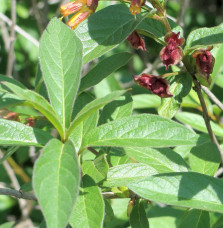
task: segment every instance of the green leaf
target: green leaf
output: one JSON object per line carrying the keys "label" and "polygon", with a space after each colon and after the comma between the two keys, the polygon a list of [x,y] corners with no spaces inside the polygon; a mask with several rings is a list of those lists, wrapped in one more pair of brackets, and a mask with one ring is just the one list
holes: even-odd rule
{"label": "green leaf", "polygon": [[80,190],[80,193],[78,197],[69,222],[75,228],[75,227],[94,228],[101,228],[103,223],[104,213],[104,202],[101,193],[99,189],[92,179],[89,176],[85,175],[82,179]]}
{"label": "green leaf", "polygon": [[78,38],[82,41],[84,53],[84,63],[88,62],[99,57],[110,50],[117,46],[129,36],[129,35],[136,27],[147,15],[147,13],[139,14],[134,17],[129,11],[128,7],[122,3],[121,4],[109,6],[97,12],[90,17],[78,26],[78,28],[74,31]]}
{"label": "green leaf", "polygon": [[5,85],[4,86],[5,82],[8,82],[17,86],[23,89],[27,88],[23,85],[23,84],[18,81],[17,81],[14,79],[7,76],[1,75],[0,73],[0,83],[1,81],[0,86],[0,91],[9,92],[11,91],[9,90],[8,89]]}
{"label": "green leaf", "polygon": [[132,211],[130,215],[130,222],[131,228],[149,228],[148,218],[147,218],[144,205],[145,202],[142,199],[141,201],[137,200],[136,201],[136,205],[134,206]]}
{"label": "green leaf", "polygon": [[0,92],[0,106],[1,110],[3,108],[7,108],[11,106],[22,105],[24,104],[24,100],[13,94],[6,92]]}
{"label": "green leaf", "polygon": [[101,81],[106,77],[117,70],[128,62],[132,56],[132,54],[127,52],[123,52],[121,53],[117,53],[100,61],[97,65],[86,74],[81,80],[81,82],[80,87],[78,92],[80,93],[86,89],[91,87],[97,84]]}
{"label": "green leaf", "polygon": [[52,136],[45,132],[39,129],[37,129],[30,127],[18,122],[6,120],[4,119],[0,119],[0,144],[3,145],[8,146],[12,145],[27,146],[32,146],[30,145],[41,147],[47,143],[52,137]]}
{"label": "green leaf", "polygon": [[127,147],[164,147],[181,145],[185,145],[196,144],[198,137],[195,133],[192,132],[184,126],[177,123],[173,121],[154,115],[142,114],[144,115],[137,115],[135,116],[122,118],[100,126],[91,131],[87,134],[83,140],[82,147],[83,148],[90,146],[104,146]]}
{"label": "green leaf", "polygon": [[165,117],[169,118],[173,118],[179,109],[182,102],[183,97],[184,97],[189,93],[192,86],[192,77],[188,74],[182,74],[184,75],[179,75],[172,78],[171,82],[170,91],[173,95],[173,98],[163,99],[162,100],[161,106],[160,106],[158,111],[159,115]]}
{"label": "green leaf", "polygon": [[27,102],[23,105],[31,106],[41,112],[54,126],[57,129],[61,136],[63,136],[64,135],[63,130],[61,124],[57,118],[56,114],[52,107],[45,98],[44,98],[37,93],[33,91],[25,89],[23,89],[13,84],[9,83],[5,83],[5,85],[19,97],[25,100]]}
{"label": "green leaf", "polygon": [[82,62],[82,45],[79,39],[75,36],[74,32],[65,25],[57,18],[53,18],[49,24],[42,37],[40,43],[40,60],[41,68],[43,75],[44,81],[46,85],[51,103],[60,121],[63,128],[63,132],[65,132],[65,129],[69,127],[71,119],[72,110],[76,94],[78,89],[80,78],[80,74]]}
{"label": "green leaf", "polygon": [[83,122],[83,135],[84,135],[90,131],[91,130],[95,128],[96,128],[98,122],[99,116],[99,111],[97,111],[95,112],[86,119]]}
{"label": "green leaf", "polygon": [[190,210],[185,212],[185,214],[181,220],[179,222],[178,228],[189,228],[187,227],[194,228],[210,228],[210,221],[209,212],[193,209]]}
{"label": "green leaf", "polygon": [[216,145],[212,142],[209,142],[202,145],[196,146],[191,149],[189,156],[190,166],[193,171],[202,173],[207,175],[214,176],[214,175],[218,169],[219,166],[221,161],[221,157],[218,149]]}
{"label": "green leaf", "polygon": [[127,163],[129,164],[118,165],[109,169],[107,176],[107,181],[103,183],[103,185],[108,187],[121,186],[125,186],[133,182],[137,182],[138,180],[143,179],[147,177],[158,173],[154,168],[145,164],[141,163]]}
{"label": "green leaf", "polygon": [[79,181],[80,177],[80,172],[76,155],[74,147],[70,141],[68,141],[63,145],[58,139],[52,139],[44,148],[40,156],[35,164],[33,178],[33,187],[34,189],[46,221],[48,228],[60,228],[65,227],[68,222],[71,213],[78,194]]}
{"label": "green leaf", "polygon": [[155,149],[149,148],[125,148],[125,151],[127,155],[135,160],[135,161],[146,164],[154,168],[158,173],[177,172],[184,172],[188,171],[186,162],[184,160],[179,154],[172,150],[168,148],[159,148]]}
{"label": "green leaf", "polygon": [[99,183],[105,179],[106,179],[108,170],[109,168],[106,158],[106,156],[105,154],[101,154],[99,153],[95,159],[94,161],[87,161],[83,162],[82,167],[82,171],[85,175],[86,174],[92,178],[95,182],[95,183]]}
{"label": "green leaf", "polygon": [[40,62],[37,67],[37,69],[35,77],[35,92],[39,93],[42,96],[47,100],[49,100],[47,89],[45,84],[43,80],[42,74],[40,66]]}
{"label": "green leaf", "polygon": [[156,95],[148,94],[141,94],[139,95],[134,95],[132,96],[133,102],[133,108],[136,109],[155,108],[156,108],[160,107],[161,103],[161,98]]}
{"label": "green leaf", "polygon": [[8,223],[1,224],[0,227],[1,228],[12,228],[14,224],[14,222],[6,222]]}
{"label": "green leaf", "polygon": [[[137,27],[137,31],[138,29],[140,33],[149,35],[157,41],[165,45],[164,40],[164,38],[166,34],[166,30],[162,23],[158,20],[152,18],[146,17]],[[176,33],[180,32],[180,36],[183,36],[183,31],[181,27],[172,20],[168,18],[168,20],[172,29],[172,31]]]}
{"label": "green leaf", "polygon": [[108,103],[114,100],[118,97],[122,95],[122,94],[126,92],[127,91],[121,90],[123,91],[116,91],[111,93],[104,97],[96,99],[89,103],[84,107],[81,110],[76,116],[73,122],[72,122],[67,134],[68,134],[68,137],[71,134],[73,130],[80,122],[84,120],[93,113],[95,112]]}
{"label": "green leaf", "polygon": [[80,148],[82,143],[83,133],[83,122],[81,122],[72,132],[69,138],[73,143],[75,148],[75,152],[76,150],[77,154]]}
{"label": "green leaf", "polygon": [[208,28],[200,28],[193,31],[189,34],[187,40],[185,49],[187,49],[191,47],[194,47],[202,45],[206,46],[211,45],[222,43],[223,43],[223,23],[219,25],[214,27]]}
{"label": "green leaf", "polygon": [[212,74],[211,75],[212,80],[212,84],[211,88],[212,87],[214,83],[215,83],[218,78],[220,78],[220,74],[222,69],[222,61],[221,57],[223,54],[223,44],[221,44],[214,48],[211,52],[215,59],[215,61]]}
{"label": "green leaf", "polygon": [[105,207],[105,213],[104,224],[108,223],[109,225],[110,221],[114,218],[114,213],[112,207],[111,208],[111,203],[109,199],[104,199]]}
{"label": "green leaf", "polygon": [[103,97],[114,91],[118,90],[122,90],[122,86],[121,86],[119,81],[116,78],[114,74],[111,74],[111,75],[107,77],[98,84],[94,86],[94,93],[97,99],[98,98]]}
{"label": "green leaf", "polygon": [[95,99],[95,97],[91,94],[87,92],[84,92],[80,94],[77,98],[75,102],[72,115],[72,119],[74,119],[77,114],[78,113],[80,112],[83,107],[84,107],[89,103]]}
{"label": "green leaf", "polygon": [[109,153],[109,161],[113,167],[114,166],[115,166],[127,163],[130,163],[131,162],[130,158],[126,155],[124,149],[122,148],[112,147],[114,148],[110,148]]}
{"label": "green leaf", "polygon": [[[208,132],[204,121],[203,117],[197,114],[186,112],[180,112],[176,114],[175,117],[178,121],[182,122],[182,123],[190,125],[191,127],[202,132]],[[222,128],[218,125],[212,121],[211,120],[211,125],[212,129],[215,134],[215,135],[220,136],[222,137],[223,135],[223,128]]]}
{"label": "green leaf", "polygon": [[146,178],[137,182],[132,183],[127,186],[134,192],[138,195],[146,199],[163,203],[170,205],[173,205],[185,207],[198,209],[223,213],[223,199],[222,192],[223,184],[222,180],[202,174],[190,172],[186,173],[174,173],[160,174],[149,177]]}
{"label": "green leaf", "polygon": [[132,112],[132,108],[133,104],[131,96],[129,93],[124,94],[126,95],[120,97],[106,105],[103,109],[100,115],[99,124],[100,125],[109,122],[113,120],[119,119],[127,116],[131,116]]}
{"label": "green leaf", "polygon": [[5,153],[4,152],[4,156],[0,159],[0,164],[1,164],[9,157],[17,151],[19,147],[17,146],[12,146],[14,147],[9,147]]}

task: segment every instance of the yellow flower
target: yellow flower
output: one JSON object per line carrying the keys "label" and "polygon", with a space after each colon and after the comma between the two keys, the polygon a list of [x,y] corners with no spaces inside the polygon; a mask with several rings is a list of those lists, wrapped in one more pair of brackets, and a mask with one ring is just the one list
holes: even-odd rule
{"label": "yellow flower", "polygon": [[62,5],[60,8],[61,13],[64,17],[72,14],[75,13],[72,17],[68,20],[67,25],[73,29],[75,29],[80,23],[86,19],[92,14],[94,13],[98,5],[98,0],[78,0]]}

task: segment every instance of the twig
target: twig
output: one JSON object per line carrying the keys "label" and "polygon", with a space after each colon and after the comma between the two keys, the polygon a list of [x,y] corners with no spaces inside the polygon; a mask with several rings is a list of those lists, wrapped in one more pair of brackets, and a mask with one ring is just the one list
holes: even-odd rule
{"label": "twig", "polygon": [[208,114],[208,112],[204,99],[202,95],[201,89],[201,85],[200,84],[195,77],[193,77],[193,81],[195,86],[195,91],[197,92],[201,105],[203,112],[203,116],[208,132],[211,139],[216,145],[220,153],[221,157],[221,161],[223,162],[223,152],[213,132],[210,124],[210,118]]}
{"label": "twig", "polygon": [[20,199],[24,199],[37,201],[37,199],[35,195],[30,193],[26,193],[26,192],[23,193],[19,191],[11,189],[0,188],[0,195],[4,195],[13,196]]}
{"label": "twig", "polygon": [[178,16],[176,23],[180,25],[182,26],[180,27],[184,27],[184,22],[185,14],[188,8],[190,0],[180,0],[180,8]]}
{"label": "twig", "polygon": [[218,169],[214,176],[214,177],[218,177],[222,175],[223,173],[223,167],[222,167]]}
{"label": "twig", "polygon": [[[19,199],[24,199],[37,201],[37,197],[33,194],[32,193],[28,193],[24,192],[25,193],[16,190],[3,188],[0,188],[0,195],[6,195],[15,197]],[[116,196],[114,192],[103,192],[101,193],[104,199],[111,199],[124,198],[122,197]],[[137,195],[130,191],[130,195],[127,197],[125,198],[131,198],[138,197]]]}
{"label": "twig", "polygon": [[90,151],[97,156],[98,154],[98,152],[94,149],[92,147],[88,147],[89,152]]}
{"label": "twig", "polygon": [[223,111],[223,105],[213,93],[206,87],[202,85],[201,87],[202,89],[209,98]]}
{"label": "twig", "polygon": [[[25,31],[17,25],[15,27],[15,31],[17,32],[25,38],[31,42],[36,46],[39,47],[39,43],[36,39],[31,36]],[[5,22],[10,26],[12,25],[12,21],[6,16],[0,12],[0,19]]]}
{"label": "twig", "polygon": [[16,32],[15,34],[16,18],[16,0],[12,0],[11,3],[11,18],[12,22],[11,26],[10,41],[10,46],[8,54],[7,66],[6,75],[11,76],[12,78],[12,74],[15,57],[14,52],[14,45],[16,37],[15,38]]}
{"label": "twig", "polygon": [[[10,166],[6,160],[3,163],[3,165],[12,183],[12,185],[15,189],[19,189],[20,187],[19,183],[15,175],[13,170]],[[27,205],[26,201],[22,200],[21,200],[18,202],[22,213],[22,216],[23,218],[27,218],[29,213],[27,209]],[[2,151],[0,149],[0,155],[2,158],[3,154]]]}
{"label": "twig", "polygon": [[5,25],[4,21],[0,20],[0,26],[3,40],[6,51],[9,52],[10,44],[10,40],[8,30],[6,27],[6,23]]}

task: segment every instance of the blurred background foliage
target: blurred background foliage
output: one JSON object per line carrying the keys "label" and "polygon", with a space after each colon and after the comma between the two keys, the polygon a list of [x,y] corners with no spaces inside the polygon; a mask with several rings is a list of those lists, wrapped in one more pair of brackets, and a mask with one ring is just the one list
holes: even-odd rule
{"label": "blurred background foliage", "polygon": [[[39,40],[50,19],[55,16],[60,16],[59,7],[62,3],[68,1],[56,0],[17,0],[16,15],[17,13],[16,23],[19,29],[26,32],[35,39],[34,42],[27,38],[22,34],[17,32],[14,51],[15,58],[12,76],[33,90],[35,84],[35,76],[37,71],[38,59],[38,47],[34,43]],[[158,74],[164,72],[164,68],[160,62],[158,54],[162,47],[153,40],[149,38],[145,38],[147,52],[133,50],[127,42],[123,43],[104,56],[99,58],[102,59],[115,53],[126,51],[133,53],[133,57],[130,62],[95,86],[94,90],[89,91],[96,97],[100,97],[114,90],[131,87],[133,96],[135,113],[155,113],[156,115],[161,102],[160,98],[151,94],[146,90],[139,87],[133,83],[132,76],[137,75],[143,72]],[[198,1],[182,0],[167,0],[167,11],[169,16],[176,19],[184,29],[185,39],[191,30],[202,27],[210,27],[218,25],[223,22],[223,0],[202,0]],[[19,148],[17,152],[8,161],[16,175],[21,186],[31,180],[33,163],[39,151],[32,148]],[[6,75],[8,53],[9,49],[8,44],[10,37],[10,27],[7,22],[11,17],[11,0],[0,0],[0,74]],[[164,207],[164,205],[148,205],[147,212],[150,219],[150,227],[155,228],[161,227],[163,228],[176,227],[177,222],[182,216],[185,210],[172,207]],[[114,213],[109,213],[109,207],[105,222],[105,227],[129,227],[127,212],[128,199],[121,200],[113,200],[112,205]],[[6,196],[0,196],[0,224],[7,222],[14,221],[4,227],[10,227],[21,218],[21,212],[17,200]],[[217,59],[221,67],[217,70],[212,88],[212,92],[223,102],[223,95],[222,91],[223,85],[223,57]],[[195,93],[191,90],[190,94],[184,99],[181,111],[185,111],[201,115],[201,108]],[[40,211],[37,205],[32,202],[28,203],[31,222],[25,225],[20,223],[16,227],[38,227],[43,219]],[[222,112],[206,98],[211,118],[216,123],[222,128]],[[11,187],[11,181],[6,172],[4,166],[0,165],[0,187]],[[36,116],[36,111],[29,109],[17,107],[17,108],[10,107],[9,110],[30,116]],[[222,218],[220,214],[211,213],[211,227],[223,227],[221,222]],[[115,1],[100,1],[99,10],[111,4],[115,4]],[[83,75],[98,61],[98,59],[83,67]],[[222,57],[223,50],[220,44],[213,52]],[[1,148],[3,151],[8,148]],[[202,131],[202,129],[194,129]]]}

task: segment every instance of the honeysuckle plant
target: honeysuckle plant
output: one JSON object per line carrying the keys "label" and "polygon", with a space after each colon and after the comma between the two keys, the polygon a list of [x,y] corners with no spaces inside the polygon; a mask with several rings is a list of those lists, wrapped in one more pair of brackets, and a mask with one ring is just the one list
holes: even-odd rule
{"label": "honeysuckle plant", "polygon": [[[134,0],[106,7],[96,12],[98,1],[76,0],[61,6],[60,10],[63,17],[73,15],[65,24],[62,18],[53,17],[41,37],[39,51],[39,62],[35,85],[35,90],[30,90],[15,79],[0,75],[0,85],[2,108],[6,109],[0,120],[0,143],[5,152],[1,163],[14,153],[18,147],[31,146],[39,148],[40,154],[35,163],[30,189],[33,193],[22,190],[19,194],[20,198],[35,200],[40,205],[44,220],[40,227],[61,228],[69,226],[76,228],[116,227],[111,225],[114,221],[111,199],[120,200],[126,199],[130,203],[126,204],[127,226],[123,226],[117,223],[117,227],[149,227],[148,208],[158,203],[179,208],[184,212],[179,222],[180,227],[192,220],[200,226],[209,224],[209,212],[223,213],[223,183],[220,178],[214,177],[222,161],[221,148],[215,136],[216,132],[222,142],[222,128],[213,131],[201,87],[210,87],[215,60],[211,51],[223,42],[223,25],[211,28],[200,28],[191,32],[188,37],[184,37],[182,28],[166,15],[166,1],[158,0],[150,0],[151,8],[143,1]],[[131,89],[119,89],[97,99],[92,92],[92,88],[128,62],[133,54],[126,52],[120,52],[94,61],[126,40],[136,49],[146,50],[142,36],[152,38],[164,46],[157,55],[165,68],[166,73],[156,75],[142,72],[142,74],[133,76],[134,82],[147,90],[151,97],[162,98],[158,115],[148,113],[140,114],[133,114],[133,104],[137,106],[137,100],[131,98]],[[209,133],[209,135],[199,134],[186,126],[188,118],[185,113],[179,113],[182,101],[191,91],[198,95],[206,126],[200,127],[196,123],[202,120],[195,115],[193,123],[196,129]],[[19,113],[7,111],[8,106],[28,106],[38,111],[38,115],[22,117]],[[92,62],[94,66],[84,75],[83,67]],[[44,126],[38,123],[42,121],[48,122]],[[148,54],[150,45],[148,42]]]}

